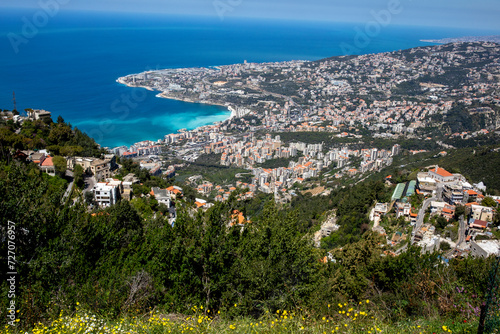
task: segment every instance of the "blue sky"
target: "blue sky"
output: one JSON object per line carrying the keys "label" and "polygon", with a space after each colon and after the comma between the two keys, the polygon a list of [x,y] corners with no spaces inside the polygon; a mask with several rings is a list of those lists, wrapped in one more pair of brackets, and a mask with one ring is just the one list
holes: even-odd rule
{"label": "blue sky", "polygon": [[500,30],[500,0],[342,0],[191,0],[1,0],[0,9],[8,7],[18,7],[35,9],[40,8],[40,3],[57,2],[61,3],[61,10],[78,10],[111,12],[154,13],[161,13],[177,15],[201,15],[214,17],[214,19],[227,18],[252,17],[295,20],[312,20],[338,22],[368,22],[374,18],[373,14],[387,9],[391,3],[398,3],[401,10],[396,14],[391,15],[391,24],[470,28],[479,29]]}

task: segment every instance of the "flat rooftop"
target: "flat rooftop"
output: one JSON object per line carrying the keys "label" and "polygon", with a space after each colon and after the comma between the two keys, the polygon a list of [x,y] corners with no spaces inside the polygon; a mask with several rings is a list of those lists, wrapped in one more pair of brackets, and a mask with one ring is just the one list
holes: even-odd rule
{"label": "flat rooftop", "polygon": [[480,246],[482,249],[488,253],[488,255],[495,254],[495,255],[499,253],[500,248],[500,244],[495,240],[480,240],[482,241],[477,241],[476,244]]}

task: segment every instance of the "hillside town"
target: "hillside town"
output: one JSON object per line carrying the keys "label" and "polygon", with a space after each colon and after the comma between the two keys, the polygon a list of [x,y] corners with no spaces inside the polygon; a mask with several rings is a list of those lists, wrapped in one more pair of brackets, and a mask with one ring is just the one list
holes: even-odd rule
{"label": "hillside town", "polygon": [[145,87],[162,92],[157,96],[202,103],[223,105],[231,108],[235,117],[248,116],[240,122],[227,122],[220,125],[219,130],[286,132],[309,131],[330,132],[345,136],[349,126],[359,125],[377,132],[379,136],[395,138],[403,134],[410,134],[429,125],[431,115],[448,113],[456,103],[470,106],[478,104],[483,106],[477,112],[493,116],[492,123],[498,127],[500,121],[491,108],[499,103],[498,58],[500,47],[497,43],[458,43],[369,55],[336,57],[312,62],[298,61],[259,64],[249,63],[221,66],[213,68],[179,69],[151,71],[119,78],[119,82],[134,87]]}
{"label": "hillside town", "polygon": [[[398,232],[387,236],[388,242],[398,244],[407,239],[421,247],[423,252],[431,252],[440,249],[443,242],[449,245],[446,249],[451,249],[447,256],[459,256],[465,253],[475,256],[487,256],[498,253],[500,249],[500,243],[496,240],[486,240],[492,235],[490,226],[497,212],[489,203],[482,204],[487,189],[483,183],[473,184],[469,183],[463,175],[457,173],[453,174],[436,165],[430,166],[427,171],[423,171],[417,174],[417,179],[406,183],[397,184],[390,203],[377,203],[370,212],[370,218],[374,223],[373,230],[386,236],[386,232],[380,223],[382,218],[393,209],[396,218],[402,217],[412,228],[411,236]],[[457,207],[461,207],[463,211],[458,220],[459,226],[454,239],[438,234],[435,226],[429,222],[429,218],[442,218],[445,226],[453,220],[457,212]],[[410,202],[410,198],[415,195],[421,197],[424,201],[418,206],[413,206]],[[500,204],[500,196],[489,197]],[[442,229],[442,234],[447,233],[446,229]]]}
{"label": "hillside town", "polygon": [[[486,43],[456,43],[380,54],[331,58],[313,62],[298,61],[256,64],[248,63],[208,68],[159,70],[120,78],[119,82],[132,86],[158,90],[161,97],[228,106],[232,113],[228,120],[190,130],[182,129],[155,141],[142,141],[127,147],[106,148],[108,153],[98,158],[74,155],[64,157],[68,174],[80,165],[86,176],[84,192],[91,194],[97,207],[110,207],[122,200],[131,200],[134,196],[134,185],[143,185],[138,176],[132,173],[116,178],[123,159],[136,162],[152,176],[172,179],[201,158],[214,157],[215,165],[240,171],[231,181],[216,183],[199,174],[182,175],[185,186],[193,187],[197,194],[194,203],[196,209],[208,209],[216,202],[228,201],[234,191],[240,201],[254,198],[259,194],[272,194],[276,203],[290,203],[304,183],[312,184],[340,179],[347,183],[360,182],[372,174],[392,165],[403,150],[397,140],[414,139],[422,141],[435,141],[446,149],[438,154],[445,156],[452,146],[439,140],[458,138],[465,140],[482,136],[496,136],[500,135],[499,44]],[[492,223],[497,215],[496,209],[482,203],[486,197],[500,203],[500,197],[489,196],[484,183],[473,184],[459,173],[451,173],[436,165],[421,170],[412,181],[397,184],[391,176],[386,177],[387,187],[394,187],[391,201],[374,204],[369,214],[373,230],[385,236],[395,255],[410,244],[418,244],[424,252],[431,252],[445,247],[447,258],[466,255],[483,257],[500,252],[500,243],[492,238]],[[165,188],[150,187],[144,196],[153,198],[166,207],[169,223],[176,224],[176,201],[184,196],[183,186],[173,185]],[[56,176],[56,164],[49,149],[19,151],[18,155],[38,165],[41,171]],[[480,120],[478,127],[464,131],[450,128],[445,119],[461,107]],[[43,110],[29,110],[27,116],[1,114],[15,122],[51,120],[51,112]],[[315,237],[316,243],[337,229],[334,218],[328,218]],[[324,141],[309,141],[307,136],[284,140],[285,134],[322,133]],[[366,142],[368,137],[395,141],[386,149]],[[319,186],[309,191],[315,196],[326,196],[333,188]],[[426,130],[443,125],[444,134],[439,138]],[[427,150],[406,150],[405,154],[422,154]],[[397,228],[391,227],[388,221],[403,220]],[[236,220],[251,221],[239,211]],[[458,223],[447,225],[458,219]]]}
{"label": "hillside town", "polygon": [[[466,139],[489,134],[500,126],[498,64],[499,44],[487,42],[459,43],[417,48],[380,54],[330,58],[313,62],[297,61],[274,63],[247,63],[207,68],[173,69],[152,71],[122,77],[117,81],[133,87],[143,87],[160,91],[160,97],[227,106],[232,113],[231,119],[191,130],[182,129],[155,142],[145,141],[126,147],[110,148],[111,152],[121,156],[134,158],[151,156],[155,160],[159,149],[186,162],[195,162],[202,154],[221,154],[220,165],[247,168],[255,176],[249,189],[272,193],[282,192],[295,182],[317,176],[323,169],[337,168],[335,178],[365,173],[392,163],[391,158],[400,150],[396,147],[389,152],[368,147],[360,151],[341,144],[335,147],[298,141],[285,146],[278,137],[270,138],[270,133],[324,132],[334,138],[360,140],[367,131],[372,138],[393,139],[413,138],[423,140],[434,140],[426,130],[450,115],[457,106],[462,106],[481,119],[484,127],[471,131],[455,131],[447,128],[446,137]],[[290,163],[273,172],[258,165],[272,159],[289,159]],[[362,162],[352,167],[349,157],[362,157]],[[174,171],[173,166],[168,166],[170,173]],[[203,194],[211,187],[204,186]]]}

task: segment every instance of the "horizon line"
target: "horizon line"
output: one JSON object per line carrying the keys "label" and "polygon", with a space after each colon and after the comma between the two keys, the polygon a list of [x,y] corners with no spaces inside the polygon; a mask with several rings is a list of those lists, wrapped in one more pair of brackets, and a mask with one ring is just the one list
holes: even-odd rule
{"label": "horizon line", "polygon": [[[254,20],[258,21],[277,22],[300,22],[318,24],[365,24],[371,20],[354,20],[338,19],[334,20],[321,18],[279,17],[261,17],[253,15],[230,15],[222,21],[216,13],[210,14],[206,13],[202,14],[180,13],[157,12],[151,11],[144,11],[136,12],[128,10],[118,10],[86,9],[64,9],[63,12],[67,14],[78,14],[91,13],[99,15],[108,15],[125,16],[132,15],[137,18],[148,16],[178,18],[195,18],[216,19],[217,23],[223,23],[227,20],[228,21],[242,20],[249,21]],[[500,28],[494,27],[468,27],[449,25],[423,24],[413,23],[403,24],[400,23],[392,25],[398,27],[432,28],[449,29],[456,30],[487,31],[491,35],[495,30],[500,35]],[[13,11],[28,11],[42,8],[36,6],[23,7],[15,6],[0,6],[1,9]],[[2,14],[7,14],[4,10]]]}

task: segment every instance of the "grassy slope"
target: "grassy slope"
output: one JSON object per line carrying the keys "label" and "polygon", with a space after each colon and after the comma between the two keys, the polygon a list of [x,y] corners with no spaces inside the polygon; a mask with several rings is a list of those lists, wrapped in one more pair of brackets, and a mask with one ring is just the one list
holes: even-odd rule
{"label": "grassy slope", "polygon": [[[477,319],[462,320],[442,319],[429,319],[419,318],[397,323],[387,323],[380,319],[367,303],[361,301],[360,305],[351,305],[345,304],[329,305],[324,316],[316,316],[301,311],[297,313],[284,310],[279,310],[273,314],[268,313],[257,319],[246,317],[237,317],[227,318],[220,314],[212,315],[209,311],[193,307],[193,313],[189,315],[168,314],[157,311],[152,311],[148,314],[123,318],[116,320],[111,320],[77,308],[71,315],[60,314],[57,318],[45,324],[38,324],[29,329],[29,333],[43,334],[50,333],[112,333],[116,334],[127,333],[274,333],[392,333],[473,333],[477,328]],[[0,333],[19,333],[23,332],[12,327],[6,326],[0,330]],[[235,304],[227,313],[232,313],[238,308]]]}

